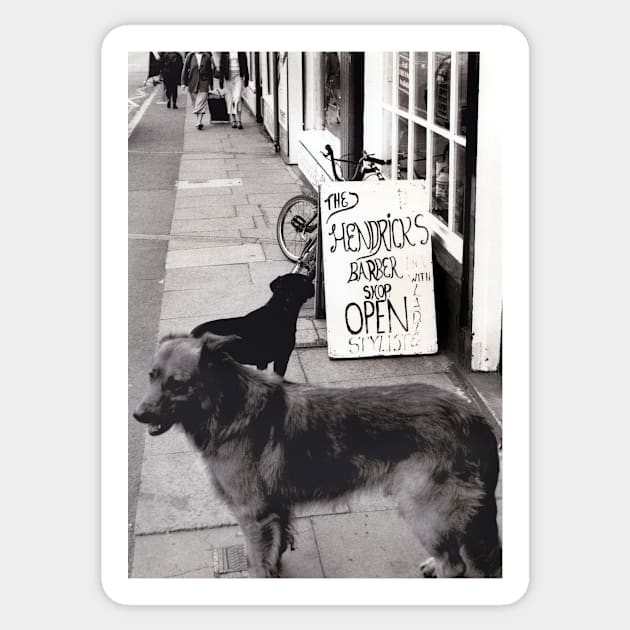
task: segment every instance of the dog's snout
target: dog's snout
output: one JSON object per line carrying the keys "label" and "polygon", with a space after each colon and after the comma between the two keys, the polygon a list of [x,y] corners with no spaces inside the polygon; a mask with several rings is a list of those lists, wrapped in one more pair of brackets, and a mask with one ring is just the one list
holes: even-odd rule
{"label": "dog's snout", "polygon": [[145,423],[151,423],[155,414],[150,405],[143,401],[138,406],[132,414],[135,419],[140,422]]}

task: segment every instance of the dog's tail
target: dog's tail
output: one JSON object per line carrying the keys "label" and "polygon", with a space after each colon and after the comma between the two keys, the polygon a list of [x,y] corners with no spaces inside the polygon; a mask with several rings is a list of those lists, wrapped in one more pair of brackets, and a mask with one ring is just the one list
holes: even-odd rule
{"label": "dog's tail", "polygon": [[500,577],[502,568],[502,552],[497,523],[497,507],[495,495],[500,467],[497,440],[492,430],[484,418],[475,415],[471,422],[469,436],[469,456],[478,466],[480,479],[483,485],[484,493],[480,506],[467,527],[463,542],[464,551],[468,568],[467,574],[488,577]]}

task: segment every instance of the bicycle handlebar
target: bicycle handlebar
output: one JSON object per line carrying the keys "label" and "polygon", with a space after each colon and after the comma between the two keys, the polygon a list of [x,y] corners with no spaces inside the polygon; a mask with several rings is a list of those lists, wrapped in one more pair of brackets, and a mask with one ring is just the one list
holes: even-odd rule
{"label": "bicycle handlebar", "polygon": [[382,165],[390,165],[392,161],[391,159],[385,160],[366,155],[365,157],[366,161],[368,161],[375,164]]}
{"label": "bicycle handlebar", "polygon": [[[357,173],[359,168],[365,161],[373,165],[389,165],[392,163],[392,159],[383,160],[363,152],[363,154],[359,161],[355,162],[351,160],[343,160],[357,165]],[[340,158],[334,158],[334,152],[330,144],[325,145],[325,152],[322,152],[322,155],[331,161],[332,169],[334,178],[338,181],[345,181],[337,174],[337,162]]]}

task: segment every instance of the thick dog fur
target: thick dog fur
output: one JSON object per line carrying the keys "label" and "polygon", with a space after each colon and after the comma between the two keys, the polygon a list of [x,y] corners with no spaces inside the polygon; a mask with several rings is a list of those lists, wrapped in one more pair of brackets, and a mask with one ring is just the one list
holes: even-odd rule
{"label": "thick dog fur", "polygon": [[206,322],[193,329],[190,333],[195,337],[200,337],[207,333],[219,335],[238,335],[242,341],[231,345],[231,354],[235,360],[241,363],[255,365],[263,371],[272,361],[274,371],[281,376],[285,374],[288,362],[295,345],[295,333],[297,319],[300,309],[307,300],[314,295],[314,287],[310,278],[299,274],[285,274],[274,279],[270,285],[273,294],[270,300],[262,307],[242,317],[230,318]]}
{"label": "thick dog fur", "polygon": [[313,500],[333,500],[357,489],[379,486],[396,498],[401,514],[432,557],[420,567],[426,577],[501,576],[501,547],[497,530],[495,491],[499,469],[496,439],[488,423],[459,398],[437,388],[421,384],[350,388],[326,388],[284,382],[276,376],[259,373],[235,362],[228,354],[239,339],[206,334],[202,339],[185,336],[168,336],[159,345],[151,371],[149,391],[134,414],[138,421],[149,424],[149,433],[157,436],[179,422],[205,458],[217,490],[230,507],[246,537],[251,575],[258,577],[278,576],[281,555],[292,542],[290,519],[294,505]]}

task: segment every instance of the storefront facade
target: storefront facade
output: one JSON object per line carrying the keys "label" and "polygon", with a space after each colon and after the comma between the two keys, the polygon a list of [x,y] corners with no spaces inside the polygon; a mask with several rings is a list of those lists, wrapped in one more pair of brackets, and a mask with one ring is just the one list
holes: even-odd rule
{"label": "storefront facade", "polygon": [[457,51],[436,52],[410,51],[406,52],[270,52],[248,53],[253,74],[246,98],[285,161],[297,167],[306,182],[316,191],[320,183],[332,179],[330,163],[322,154],[325,145],[331,145],[336,155],[360,156],[362,149],[393,162],[384,172],[389,179],[425,180],[431,193],[430,220],[432,234],[439,347],[464,368],[479,371],[500,370],[502,328],[500,138],[495,124],[498,105],[492,97],[501,86],[492,55]]}

